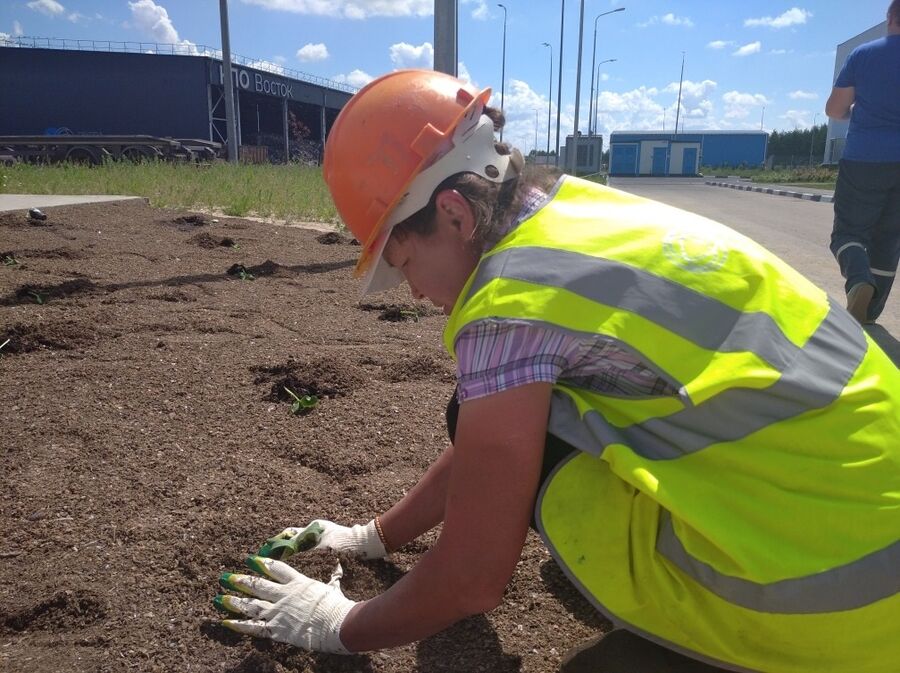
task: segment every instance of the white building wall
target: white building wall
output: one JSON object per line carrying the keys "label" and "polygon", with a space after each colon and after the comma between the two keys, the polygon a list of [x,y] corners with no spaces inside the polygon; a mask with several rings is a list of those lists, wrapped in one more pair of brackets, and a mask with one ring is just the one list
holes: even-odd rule
{"label": "white building wall", "polygon": [[[885,36],[887,32],[887,22],[885,21],[836,46],[835,64],[833,82],[836,80],[849,54],[858,46]],[[850,121],[837,121],[829,118],[823,163],[837,163],[843,150],[843,141],[846,137]]]}
{"label": "white building wall", "polygon": [[669,168],[669,173],[673,175],[681,175],[683,167],[684,150],[687,148],[696,148],[698,160],[700,153],[700,143],[673,143],[671,149]]}
{"label": "white building wall", "polygon": [[657,141],[642,141],[640,144],[639,167],[639,174],[650,174],[652,169],[652,165],[653,149],[657,147],[667,147],[670,141],[662,140]]}

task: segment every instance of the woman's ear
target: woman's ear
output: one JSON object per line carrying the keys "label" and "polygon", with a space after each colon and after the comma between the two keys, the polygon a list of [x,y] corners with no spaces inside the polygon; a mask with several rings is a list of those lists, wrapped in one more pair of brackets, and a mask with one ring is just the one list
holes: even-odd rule
{"label": "woman's ear", "polygon": [[476,226],[474,212],[469,202],[461,193],[454,189],[445,189],[438,194],[435,201],[436,213],[439,220],[447,223],[459,230],[465,239],[472,239]]}

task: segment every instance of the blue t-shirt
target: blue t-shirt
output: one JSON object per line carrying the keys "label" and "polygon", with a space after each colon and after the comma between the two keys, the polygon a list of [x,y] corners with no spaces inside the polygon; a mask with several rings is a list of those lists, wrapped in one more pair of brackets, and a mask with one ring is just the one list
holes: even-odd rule
{"label": "blue t-shirt", "polygon": [[849,126],[845,148],[842,157],[850,160],[874,162],[900,162],[900,35],[889,36],[863,44],[851,52],[836,80],[834,87],[855,87],[855,102]]}

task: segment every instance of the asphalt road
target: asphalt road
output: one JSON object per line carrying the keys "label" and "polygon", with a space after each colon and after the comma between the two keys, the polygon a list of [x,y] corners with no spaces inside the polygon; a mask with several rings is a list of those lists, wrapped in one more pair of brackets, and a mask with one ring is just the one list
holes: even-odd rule
{"label": "asphalt road", "polygon": [[[833,204],[747,191],[741,191],[706,185],[702,178],[611,178],[610,186],[696,213],[725,224],[758,242],[790,264],[844,306],[843,279],[828,247],[833,219]],[[900,288],[896,285],[877,326],[867,328],[870,334],[900,367]]]}

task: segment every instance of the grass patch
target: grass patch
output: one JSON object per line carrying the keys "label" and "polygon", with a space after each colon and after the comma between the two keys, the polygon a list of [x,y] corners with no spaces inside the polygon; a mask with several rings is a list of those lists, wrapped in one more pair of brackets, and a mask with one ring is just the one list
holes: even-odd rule
{"label": "grass patch", "polygon": [[146,196],[155,207],[218,210],[233,216],[251,215],[281,219],[338,223],[339,217],[323,179],[320,168],[294,165],[251,165],[220,162],[209,164],[176,164],[164,162],[108,162],[100,166],[83,166],[68,164],[46,166],[19,164],[0,168],[0,191],[7,193],[52,194],[99,194]]}
{"label": "grass patch", "polygon": [[810,188],[830,190],[834,190],[836,185],[835,180],[830,182],[809,182],[787,183],[783,183],[787,186],[790,186],[804,188]]}
{"label": "grass patch", "polygon": [[750,179],[753,183],[778,184],[812,187],[826,189],[834,189],[837,176],[837,167],[825,166],[812,166],[769,170],[760,168],[745,168],[741,169],[729,168],[716,168],[704,167],[701,172],[707,176],[715,175],[720,176],[736,176]]}

